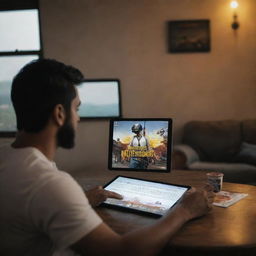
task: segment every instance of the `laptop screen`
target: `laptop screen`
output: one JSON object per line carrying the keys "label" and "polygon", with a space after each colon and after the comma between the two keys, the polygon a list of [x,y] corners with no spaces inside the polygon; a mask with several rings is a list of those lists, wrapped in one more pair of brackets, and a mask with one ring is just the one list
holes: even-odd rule
{"label": "laptop screen", "polygon": [[169,172],[171,168],[171,157],[172,135],[172,119],[166,118],[142,118],[140,119],[114,119],[110,121],[109,159],[108,166],[110,170],[121,170],[142,171],[146,171]]}

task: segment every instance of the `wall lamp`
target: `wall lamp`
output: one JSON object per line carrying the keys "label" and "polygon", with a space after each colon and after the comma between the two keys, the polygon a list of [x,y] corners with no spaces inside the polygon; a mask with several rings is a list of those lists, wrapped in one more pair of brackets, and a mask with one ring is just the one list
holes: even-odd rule
{"label": "wall lamp", "polygon": [[231,25],[232,29],[233,29],[235,30],[239,28],[239,24],[237,20],[237,15],[235,11],[236,10],[238,6],[238,2],[236,1],[232,1],[230,4],[231,8],[235,9],[234,10],[233,21]]}

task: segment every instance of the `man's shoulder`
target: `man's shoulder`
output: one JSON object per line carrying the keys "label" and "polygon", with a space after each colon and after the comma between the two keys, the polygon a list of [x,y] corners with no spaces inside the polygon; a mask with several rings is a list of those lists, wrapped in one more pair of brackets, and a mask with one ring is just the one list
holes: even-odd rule
{"label": "man's shoulder", "polygon": [[19,174],[23,176],[27,174],[31,175],[32,173],[37,174],[41,171],[51,170],[55,168],[57,168],[37,149],[32,147],[20,148],[12,148],[11,146],[7,146],[0,149],[3,154],[1,157],[3,159],[1,159],[4,164],[6,171],[10,173],[17,172],[17,176]]}
{"label": "man's shoulder", "polygon": [[[40,151],[35,148],[29,147],[28,148],[16,149],[7,146],[4,156],[1,156],[2,160],[1,176],[9,183],[18,183],[17,186],[24,186],[34,191],[39,189],[46,185],[53,186],[57,183],[62,181],[73,183],[73,178],[69,174],[58,169],[55,163],[48,160]],[[15,179],[12,178],[15,177]]]}

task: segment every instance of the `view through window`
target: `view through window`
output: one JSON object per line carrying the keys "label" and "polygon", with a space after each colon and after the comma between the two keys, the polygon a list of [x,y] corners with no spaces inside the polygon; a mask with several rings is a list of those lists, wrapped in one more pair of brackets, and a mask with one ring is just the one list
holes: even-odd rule
{"label": "view through window", "polygon": [[16,129],[16,120],[10,97],[11,84],[13,78],[22,67],[27,63],[42,56],[42,53],[40,41],[40,34],[39,13],[38,9],[29,9],[25,10],[10,10],[0,11],[0,32],[1,36],[0,45],[0,135],[11,135],[15,133]]}

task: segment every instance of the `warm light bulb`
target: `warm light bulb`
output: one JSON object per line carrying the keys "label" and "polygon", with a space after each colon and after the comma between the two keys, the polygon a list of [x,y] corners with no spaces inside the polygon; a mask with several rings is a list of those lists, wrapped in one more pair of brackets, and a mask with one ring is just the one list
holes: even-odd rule
{"label": "warm light bulb", "polygon": [[232,1],[230,4],[231,7],[235,9],[236,8],[238,7],[238,2],[236,1]]}

